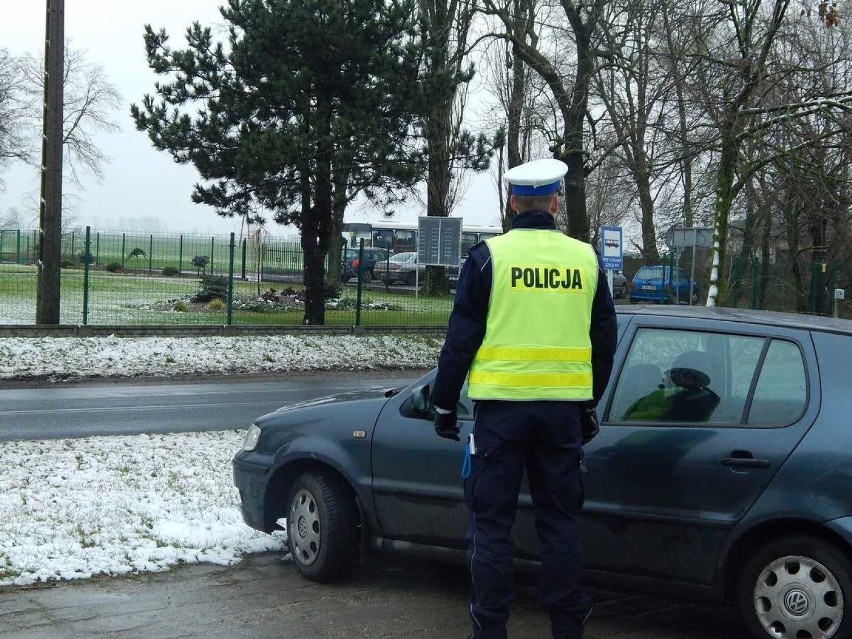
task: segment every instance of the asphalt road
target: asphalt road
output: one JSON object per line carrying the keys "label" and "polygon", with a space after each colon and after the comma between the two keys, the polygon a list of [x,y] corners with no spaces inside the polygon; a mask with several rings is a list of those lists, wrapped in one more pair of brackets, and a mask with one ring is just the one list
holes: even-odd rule
{"label": "asphalt road", "polygon": [[[252,555],[232,568],[207,564],[183,566],[168,573],[108,578],[0,592],[0,639],[72,639],[99,637],[159,639],[169,637],[319,639],[464,639],[470,629],[466,608],[467,580],[464,567],[393,557],[372,558],[350,581],[337,585],[320,585],[300,578],[292,563],[277,554]],[[733,608],[679,603],[632,594],[592,590],[596,606],[583,639],[747,639]],[[547,617],[536,602],[536,583],[531,575],[519,575],[516,582],[518,592],[509,625],[509,638],[543,639],[550,636]]]}
{"label": "asphalt road", "polygon": [[[467,579],[464,567],[397,557],[371,557],[353,579],[341,585],[320,585],[302,579],[291,563],[278,554],[251,555],[235,566],[186,565],[166,573],[92,579],[19,588],[0,588],[0,639],[113,637],[154,639],[161,637],[324,639],[450,639],[466,637],[470,627],[466,611]],[[62,384],[0,389],[0,440],[244,427],[256,416],[290,402],[359,388],[394,386],[417,378],[417,373],[342,373],[159,382]],[[593,590],[596,606],[585,635],[586,639],[746,639],[734,608],[688,604],[618,592]],[[517,578],[518,594],[510,624],[510,637],[549,638],[547,615],[536,604],[537,585],[531,575],[521,573]]]}
{"label": "asphalt road", "polygon": [[15,388],[0,388],[0,440],[59,438],[104,435],[174,432],[246,428],[254,418],[288,404],[299,401],[352,390],[404,384],[419,377],[416,371],[382,372],[347,371],[317,374],[284,374],[258,377],[206,378],[178,381],[140,381],[65,383],[29,388],[17,383]]}

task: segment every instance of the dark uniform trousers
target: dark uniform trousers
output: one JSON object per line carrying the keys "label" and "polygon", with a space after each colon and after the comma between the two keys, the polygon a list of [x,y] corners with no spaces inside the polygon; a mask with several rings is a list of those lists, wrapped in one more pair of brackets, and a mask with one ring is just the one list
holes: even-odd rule
{"label": "dark uniform trousers", "polygon": [[471,474],[463,483],[471,517],[468,538],[467,559],[471,577],[471,596],[470,609],[475,639],[503,639],[507,637],[506,623],[513,598],[513,546],[511,535],[524,468],[528,475],[538,537],[541,545],[540,601],[550,615],[553,637],[557,639],[580,639],[582,627],[591,610],[591,599],[581,591],[583,569],[576,518],[584,502],[580,473],[581,439],[578,404],[562,401],[477,401],[474,429],[476,452],[471,459]]}

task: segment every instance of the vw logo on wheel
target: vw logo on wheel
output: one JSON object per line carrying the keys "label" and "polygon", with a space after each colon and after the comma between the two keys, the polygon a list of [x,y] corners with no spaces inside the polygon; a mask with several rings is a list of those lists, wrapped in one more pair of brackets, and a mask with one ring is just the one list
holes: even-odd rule
{"label": "vw logo on wheel", "polygon": [[810,604],[808,595],[803,591],[799,589],[792,589],[784,596],[784,604],[788,612],[795,616],[801,616],[807,612]]}

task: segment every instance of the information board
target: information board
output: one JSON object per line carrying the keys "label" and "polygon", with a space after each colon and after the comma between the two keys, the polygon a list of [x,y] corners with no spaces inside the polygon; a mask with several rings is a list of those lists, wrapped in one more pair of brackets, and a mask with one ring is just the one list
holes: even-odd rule
{"label": "information board", "polygon": [[418,263],[422,265],[459,266],[461,259],[462,218],[423,216],[418,220]]}
{"label": "information board", "polygon": [[667,245],[671,248],[687,248],[691,247],[700,248],[708,248],[713,246],[713,228],[675,227],[668,230],[665,239]]}
{"label": "information board", "polygon": [[601,226],[601,254],[603,265],[606,270],[622,270],[623,266],[623,258],[622,227]]}

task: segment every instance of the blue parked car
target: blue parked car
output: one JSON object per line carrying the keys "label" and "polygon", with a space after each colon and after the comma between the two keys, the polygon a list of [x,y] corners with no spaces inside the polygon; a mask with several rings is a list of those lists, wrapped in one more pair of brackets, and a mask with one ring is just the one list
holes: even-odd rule
{"label": "blue parked car", "polygon": [[[750,636],[760,639],[848,639],[852,632],[852,400],[848,388],[852,355],[852,321],[809,316],[707,307],[620,306],[619,339],[612,378],[599,406],[600,434],[586,446],[585,506],[579,521],[588,581],[606,586],[711,601],[737,601]],[[462,558],[468,518],[460,476],[464,445],[435,436],[430,398],[434,370],[408,386],[360,392],[288,406],[254,421],[232,463],[245,523],[269,533],[285,522],[295,567],[307,578],[326,582],[343,577],[368,550],[413,553]],[[540,551],[527,483],[523,484],[513,536],[517,558],[536,560]],[[473,406],[464,391],[457,407],[463,442],[473,427]]]}
{"label": "blue parked car", "polygon": [[633,277],[629,299],[630,303],[644,302],[689,304],[692,295],[692,304],[698,304],[700,295],[698,283],[691,280],[684,269],[660,265],[647,265],[640,268]]}

